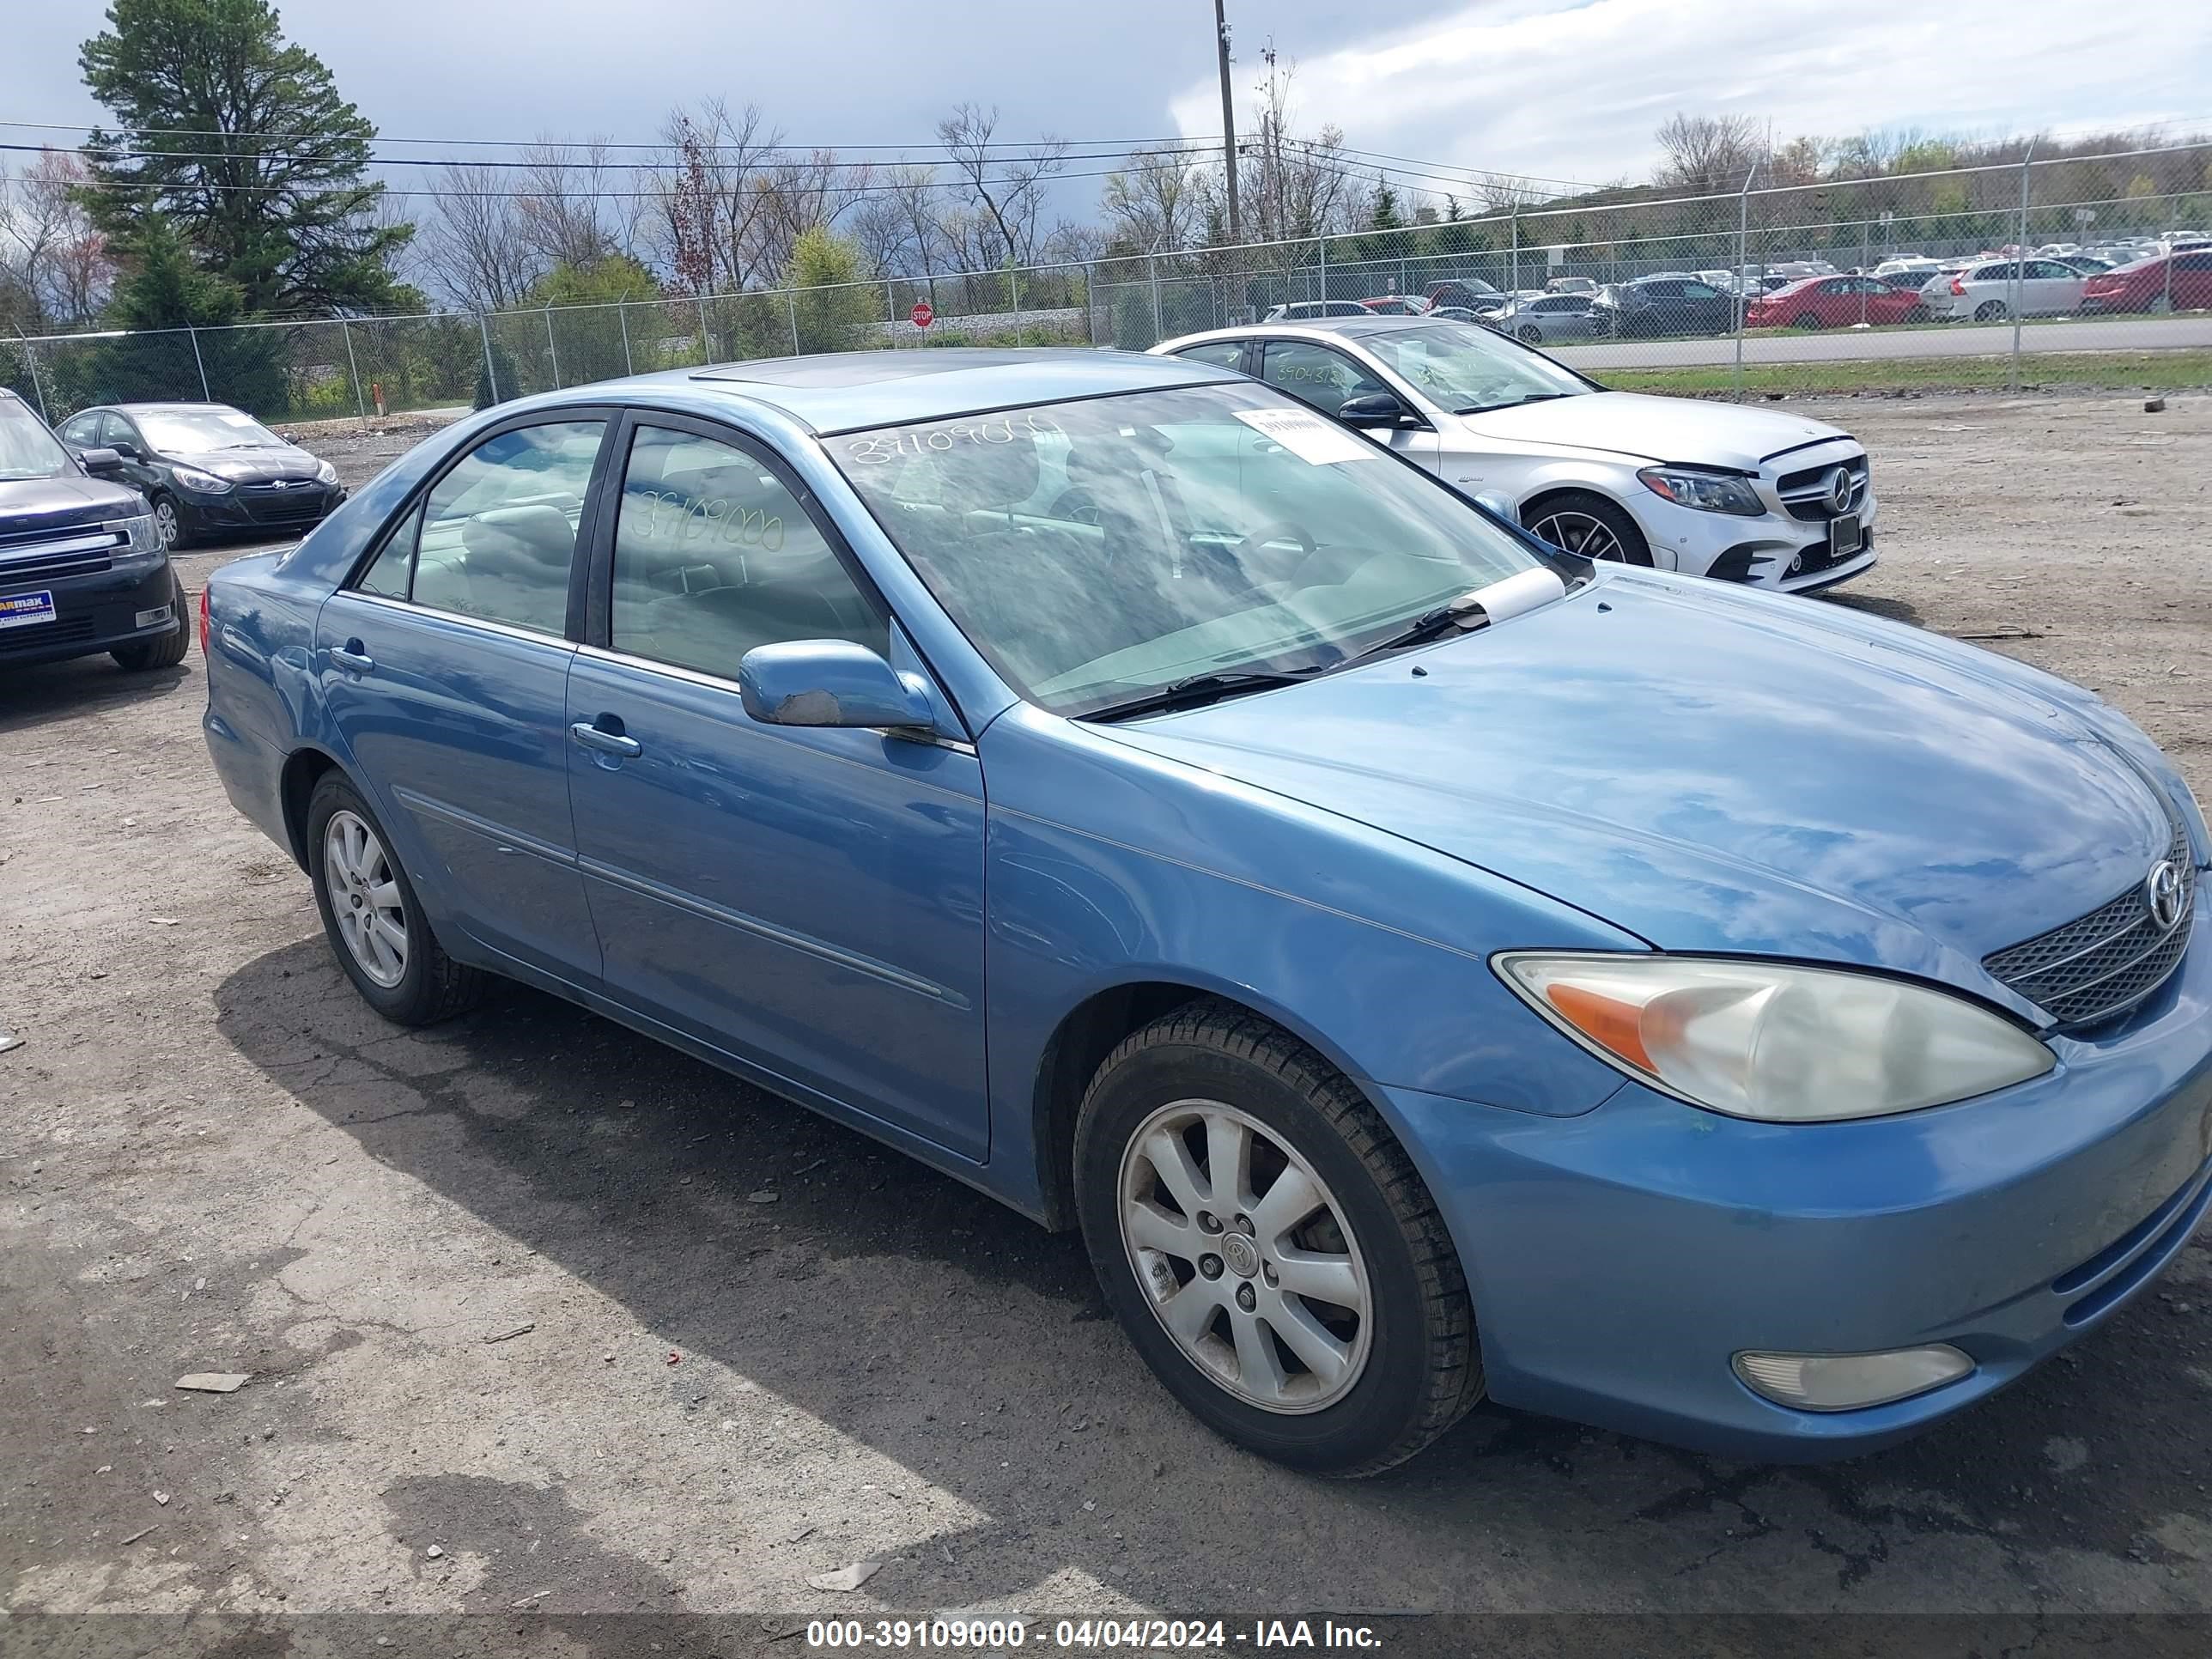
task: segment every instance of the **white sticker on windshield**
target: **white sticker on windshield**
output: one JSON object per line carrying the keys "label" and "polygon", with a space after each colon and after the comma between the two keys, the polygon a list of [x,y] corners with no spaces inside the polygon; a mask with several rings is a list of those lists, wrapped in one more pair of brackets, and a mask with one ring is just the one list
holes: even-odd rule
{"label": "white sticker on windshield", "polygon": [[1233,410],[1237,418],[1310,465],[1325,465],[1376,459],[1380,452],[1367,441],[1309,410],[1282,408]]}
{"label": "white sticker on windshield", "polygon": [[225,413],[218,416],[218,419],[225,424],[235,427],[251,427],[256,424],[254,418],[247,415],[236,413]]}

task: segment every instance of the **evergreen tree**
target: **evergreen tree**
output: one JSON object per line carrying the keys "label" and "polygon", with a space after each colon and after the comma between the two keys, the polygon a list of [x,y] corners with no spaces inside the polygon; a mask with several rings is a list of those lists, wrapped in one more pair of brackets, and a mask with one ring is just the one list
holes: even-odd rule
{"label": "evergreen tree", "polygon": [[95,219],[110,234],[127,241],[140,215],[155,210],[170,216],[202,267],[235,286],[246,311],[256,315],[317,313],[390,304],[394,294],[389,260],[412,234],[412,226],[379,224],[372,216],[385,187],[364,177],[375,129],[338,94],[328,70],[311,52],[287,43],[268,0],[114,0],[106,15],[109,30],[83,43],[79,60],[88,89],[117,118],[119,131],[94,131],[88,143],[94,178],[87,196]]}

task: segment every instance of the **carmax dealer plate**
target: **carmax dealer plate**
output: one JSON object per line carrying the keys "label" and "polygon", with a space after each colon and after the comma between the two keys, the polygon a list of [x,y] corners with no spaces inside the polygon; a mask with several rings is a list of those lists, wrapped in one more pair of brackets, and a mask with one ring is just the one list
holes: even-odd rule
{"label": "carmax dealer plate", "polygon": [[0,596],[0,629],[23,627],[54,621],[57,610],[50,590]]}

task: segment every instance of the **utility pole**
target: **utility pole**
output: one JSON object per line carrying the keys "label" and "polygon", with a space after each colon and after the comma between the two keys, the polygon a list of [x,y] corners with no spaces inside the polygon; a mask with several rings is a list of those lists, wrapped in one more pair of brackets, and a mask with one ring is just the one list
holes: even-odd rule
{"label": "utility pole", "polygon": [[1230,33],[1224,13],[1224,0],[1213,0],[1216,15],[1218,70],[1223,116],[1228,240],[1231,246],[1242,243],[1238,187],[1238,161],[1230,69]]}

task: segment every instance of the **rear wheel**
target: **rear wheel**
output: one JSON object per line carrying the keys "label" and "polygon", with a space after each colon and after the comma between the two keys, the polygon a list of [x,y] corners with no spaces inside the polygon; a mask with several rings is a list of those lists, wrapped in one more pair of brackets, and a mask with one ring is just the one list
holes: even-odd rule
{"label": "rear wheel", "polygon": [[167,635],[132,641],[112,650],[110,654],[120,667],[133,672],[179,665],[187,653],[191,635],[186,596],[173,570],[170,576],[168,604],[176,626]]}
{"label": "rear wheel", "polygon": [[1974,320],[1983,322],[1994,322],[2004,320],[2009,314],[2006,305],[2003,301],[1990,301],[1979,304],[1972,313]]}
{"label": "rear wheel", "polygon": [[1107,1300],[1161,1382],[1203,1422],[1239,1445],[1300,1468],[1346,1476],[1376,1473],[1411,1456],[1465,1413],[1483,1390],[1470,1300],[1449,1237],[1419,1175],[1364,1097],[1312,1050],[1246,1011],[1201,1000],[1125,1039],[1093,1078],[1078,1121],[1075,1168],[1081,1226]]}
{"label": "rear wheel", "polygon": [[1540,343],[1543,337],[1540,329],[1534,324],[1524,324],[1518,326],[1515,331],[1516,337],[1524,343],[1534,345]]}
{"label": "rear wheel", "polygon": [[308,867],[319,909],[338,963],[364,999],[383,1017],[404,1025],[426,1025],[463,1012],[480,1000],[486,981],[482,972],[453,961],[440,946],[408,879],[370,807],[341,773],[325,773],[310,797],[307,821]]}
{"label": "rear wheel", "polygon": [[1816,314],[1810,312],[1798,313],[1792,320],[1792,326],[1802,330],[1817,329],[1822,325],[1820,319]]}
{"label": "rear wheel", "polygon": [[1654,564],[1648,542],[1632,518],[1618,505],[1591,492],[1573,491],[1545,498],[1522,510],[1523,526],[1544,542],[1586,557],[1647,567]]}

